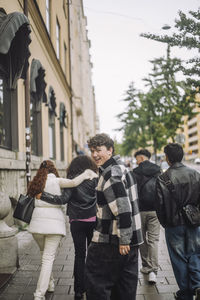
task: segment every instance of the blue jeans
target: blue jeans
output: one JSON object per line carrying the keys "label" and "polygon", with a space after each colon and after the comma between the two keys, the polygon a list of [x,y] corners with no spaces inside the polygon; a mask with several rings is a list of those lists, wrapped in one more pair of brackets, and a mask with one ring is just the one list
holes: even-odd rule
{"label": "blue jeans", "polygon": [[94,243],[92,242],[88,249],[88,253],[86,262],[85,279],[87,300],[108,300],[112,299],[117,300],[136,300],[136,293],[138,278],[138,247],[131,246],[131,249],[128,255],[122,256],[119,252],[119,246],[115,245],[108,244]]}
{"label": "blue jeans", "polygon": [[192,296],[196,288],[200,287],[200,227],[193,228],[182,225],[181,226],[171,227],[165,228],[165,234],[167,245],[172,266],[176,280],[180,290],[179,293],[180,299],[187,300],[192,300],[194,296]]}

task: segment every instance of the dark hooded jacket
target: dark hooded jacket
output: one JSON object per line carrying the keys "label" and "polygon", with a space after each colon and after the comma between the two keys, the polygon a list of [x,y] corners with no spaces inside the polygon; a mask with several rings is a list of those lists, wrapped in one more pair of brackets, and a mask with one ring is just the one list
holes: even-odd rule
{"label": "dark hooded jacket", "polygon": [[137,182],[139,201],[139,207],[140,211],[154,211],[155,207],[154,203],[156,198],[156,180],[157,178],[161,173],[160,167],[153,163],[148,160],[143,161],[145,162],[140,163],[138,167],[134,169],[133,168],[133,173],[136,178]]}

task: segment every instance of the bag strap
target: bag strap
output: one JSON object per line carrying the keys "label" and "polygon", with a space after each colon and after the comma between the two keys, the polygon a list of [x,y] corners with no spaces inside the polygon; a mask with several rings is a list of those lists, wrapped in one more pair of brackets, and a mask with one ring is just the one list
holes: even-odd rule
{"label": "bag strap", "polygon": [[162,175],[161,174],[163,181],[164,179],[165,184],[167,187],[170,193],[171,193],[175,200],[179,209],[182,209],[183,207],[180,202],[178,198],[177,197],[174,185],[171,180],[169,176],[165,171]]}
{"label": "bag strap", "polygon": [[150,176],[152,177],[149,177],[144,181],[140,187],[140,192],[142,189],[148,181],[149,181],[155,176]]}

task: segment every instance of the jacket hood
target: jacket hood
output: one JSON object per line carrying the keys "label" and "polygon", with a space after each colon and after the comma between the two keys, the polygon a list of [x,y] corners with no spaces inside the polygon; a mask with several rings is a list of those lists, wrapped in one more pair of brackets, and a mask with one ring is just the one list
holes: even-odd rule
{"label": "jacket hood", "polygon": [[160,167],[153,163],[147,160],[139,164],[139,166],[133,170],[133,172],[138,174],[141,175],[148,176],[152,176],[157,174],[161,172]]}

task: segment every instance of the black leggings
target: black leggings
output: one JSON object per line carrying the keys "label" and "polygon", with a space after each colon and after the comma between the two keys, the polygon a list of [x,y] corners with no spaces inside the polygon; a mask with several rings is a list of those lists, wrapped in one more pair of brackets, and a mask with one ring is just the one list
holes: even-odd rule
{"label": "black leggings", "polygon": [[93,235],[93,231],[96,223],[94,222],[73,221],[70,225],[70,229],[72,236],[74,244],[75,252],[74,273],[74,289],[75,293],[81,293],[85,292],[85,286],[84,279],[86,254],[86,250],[90,243]]}

